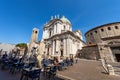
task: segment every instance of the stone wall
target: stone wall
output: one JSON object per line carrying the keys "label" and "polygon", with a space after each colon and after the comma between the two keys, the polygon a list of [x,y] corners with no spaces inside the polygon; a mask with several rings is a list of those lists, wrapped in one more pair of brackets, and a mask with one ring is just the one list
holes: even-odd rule
{"label": "stone wall", "polygon": [[99,60],[100,58],[100,57],[97,45],[93,46],[85,47],[82,48],[84,49],[80,50],[79,55],[80,58],[83,58],[95,60]]}

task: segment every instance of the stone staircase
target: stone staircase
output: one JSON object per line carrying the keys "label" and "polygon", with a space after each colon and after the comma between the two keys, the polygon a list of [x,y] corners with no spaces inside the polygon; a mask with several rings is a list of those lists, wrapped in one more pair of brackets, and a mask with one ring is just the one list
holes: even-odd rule
{"label": "stone staircase", "polygon": [[115,75],[120,76],[120,63],[116,62],[106,62],[106,60],[105,59],[101,59],[102,65],[104,69],[106,72],[107,73],[110,75]]}
{"label": "stone staircase", "polygon": [[112,64],[115,74],[120,76],[120,63],[114,63],[114,65]]}
{"label": "stone staircase", "polygon": [[115,74],[120,76],[120,66],[119,68],[117,67],[113,67],[114,69]]}
{"label": "stone staircase", "polygon": [[114,63],[110,63],[109,62],[110,66],[111,64],[114,70],[115,75],[120,76],[120,63],[116,63],[118,62]]}

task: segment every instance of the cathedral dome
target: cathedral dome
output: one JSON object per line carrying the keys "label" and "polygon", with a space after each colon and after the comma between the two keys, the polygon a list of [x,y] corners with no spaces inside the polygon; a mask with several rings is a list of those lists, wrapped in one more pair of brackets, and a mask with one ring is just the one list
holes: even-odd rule
{"label": "cathedral dome", "polygon": [[66,19],[64,15],[60,20],[66,23],[66,22],[71,24],[71,23],[67,18]]}

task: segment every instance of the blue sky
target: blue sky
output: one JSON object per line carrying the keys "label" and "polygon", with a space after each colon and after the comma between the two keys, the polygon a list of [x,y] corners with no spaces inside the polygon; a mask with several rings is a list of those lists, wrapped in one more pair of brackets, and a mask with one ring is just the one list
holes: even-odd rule
{"label": "blue sky", "polygon": [[83,36],[89,30],[97,26],[108,23],[115,22],[119,22],[120,20],[120,0],[0,0],[0,42],[9,43],[14,43],[12,44],[21,43],[29,43],[32,31],[33,28],[35,27],[40,29],[39,37],[38,40],[40,40],[42,36],[42,28],[45,23],[50,20],[50,17],[58,14],[61,16],[63,15],[67,17],[71,22],[72,24],[73,30],[80,29],[83,34]]}

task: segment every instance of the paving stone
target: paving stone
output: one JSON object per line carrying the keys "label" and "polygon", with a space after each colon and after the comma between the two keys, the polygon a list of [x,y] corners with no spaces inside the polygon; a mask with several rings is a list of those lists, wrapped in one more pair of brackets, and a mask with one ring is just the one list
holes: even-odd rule
{"label": "paving stone", "polygon": [[72,80],[72,79],[75,80],[119,80],[120,78],[120,76],[111,76],[105,73],[104,68],[103,70],[102,63],[100,61],[86,60],[83,59],[79,60],[77,64],[73,64],[75,65],[69,67],[68,70],[60,71],[57,73],[59,74],[69,78]]}

